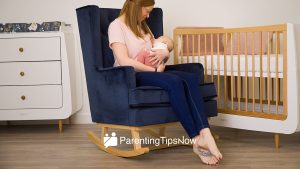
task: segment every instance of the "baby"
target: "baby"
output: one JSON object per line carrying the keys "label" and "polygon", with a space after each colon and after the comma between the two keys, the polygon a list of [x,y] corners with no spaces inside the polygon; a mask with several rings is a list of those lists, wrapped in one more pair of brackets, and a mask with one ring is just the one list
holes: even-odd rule
{"label": "baby", "polygon": [[153,40],[152,45],[153,43],[153,47],[150,49],[142,49],[137,55],[137,61],[138,61],[148,66],[155,67],[153,68],[157,67],[157,65],[153,65],[150,61],[152,57],[150,57],[153,51],[160,49],[168,49],[170,51],[173,47],[173,42],[169,37],[165,36],[161,36],[158,38]]}

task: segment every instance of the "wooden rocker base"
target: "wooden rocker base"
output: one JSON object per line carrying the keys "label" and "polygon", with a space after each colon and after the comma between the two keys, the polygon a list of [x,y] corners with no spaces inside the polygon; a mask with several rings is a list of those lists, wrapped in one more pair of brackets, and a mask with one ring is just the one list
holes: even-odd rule
{"label": "wooden rocker base", "polygon": [[[171,145],[163,144],[158,145],[160,146],[151,145],[146,147],[142,147],[140,143],[132,143],[133,145],[133,149],[131,150],[121,150],[117,148],[111,147],[105,147],[103,141],[105,134],[107,134],[109,128],[130,130],[131,131],[132,139],[139,139],[140,137],[139,132],[143,130],[145,132],[152,136],[156,137],[157,138],[161,137],[165,137],[165,128],[166,126],[170,126],[179,123],[175,122],[173,123],[169,123],[156,125],[152,125],[140,127],[135,127],[119,125],[105,124],[99,123],[96,125],[102,128],[101,132],[101,136],[99,137],[93,132],[89,131],[88,134],[88,138],[102,150],[110,154],[121,157],[133,157],[145,154],[152,150],[156,150],[173,147],[180,146],[187,146],[184,144],[169,144]],[[156,128],[160,129],[159,130],[158,133],[152,130]]]}
{"label": "wooden rocker base", "polygon": [[102,142],[99,137],[96,136],[94,132],[88,132],[88,136],[91,141],[99,147],[99,149],[100,149],[110,154],[121,157],[132,157],[144,154],[149,152],[149,148],[140,148],[132,150],[120,150],[116,148],[110,147],[105,148],[104,144]]}

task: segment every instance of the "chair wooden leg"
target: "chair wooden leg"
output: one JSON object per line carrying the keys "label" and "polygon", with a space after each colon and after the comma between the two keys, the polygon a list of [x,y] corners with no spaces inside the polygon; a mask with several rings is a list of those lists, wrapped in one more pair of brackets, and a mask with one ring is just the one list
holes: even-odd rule
{"label": "chair wooden leg", "polygon": [[[139,140],[140,138],[140,136],[139,131],[137,131],[133,129],[131,129],[132,138],[135,140]],[[140,143],[136,143],[134,140],[133,144],[134,150],[139,149],[141,148],[141,144]]]}
{"label": "chair wooden leg", "polygon": [[100,141],[103,145],[104,144],[103,141],[106,133],[107,135],[108,133],[108,127],[101,127],[101,132]]}
{"label": "chair wooden leg", "polygon": [[280,143],[279,134],[277,133],[274,134],[274,138],[275,148],[278,149],[279,149],[279,141]]}
{"label": "chair wooden leg", "polygon": [[159,135],[161,136],[165,136],[165,133],[166,127],[162,127],[160,128],[159,129]]}

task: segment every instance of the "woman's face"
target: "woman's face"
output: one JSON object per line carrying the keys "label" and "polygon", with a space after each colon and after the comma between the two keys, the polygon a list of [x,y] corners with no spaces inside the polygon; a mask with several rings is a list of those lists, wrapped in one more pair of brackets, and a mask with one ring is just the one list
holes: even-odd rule
{"label": "woman's face", "polygon": [[147,7],[142,7],[141,17],[141,21],[142,21],[149,17],[150,12],[152,11],[154,6],[149,6]]}

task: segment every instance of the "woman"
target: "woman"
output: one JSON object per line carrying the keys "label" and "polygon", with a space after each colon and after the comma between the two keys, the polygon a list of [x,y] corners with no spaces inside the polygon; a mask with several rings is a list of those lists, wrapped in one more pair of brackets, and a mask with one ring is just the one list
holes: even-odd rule
{"label": "woman", "polygon": [[193,150],[200,158],[203,163],[211,165],[215,165],[222,159],[222,155],[218,149],[210,131],[208,121],[203,108],[204,104],[198,88],[198,76],[195,74],[177,71],[170,71],[164,72],[165,66],[163,61],[169,58],[169,53],[168,49],[161,49],[155,50],[151,56],[151,60],[152,64],[157,66],[153,68],[137,61],[135,57],[142,48],[151,48],[151,42],[154,38],[150,30],[145,21],[148,17],[153,8],[155,3],[154,0],[126,0],[118,18],[111,23],[108,30],[110,48],[113,50],[115,61],[114,66],[132,66],[137,73],[136,76],[138,85],[158,86],[164,89],[168,92],[170,98],[170,102],[173,109],[182,125],[190,137],[196,140],[195,144],[193,146]]}

